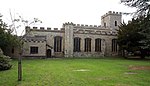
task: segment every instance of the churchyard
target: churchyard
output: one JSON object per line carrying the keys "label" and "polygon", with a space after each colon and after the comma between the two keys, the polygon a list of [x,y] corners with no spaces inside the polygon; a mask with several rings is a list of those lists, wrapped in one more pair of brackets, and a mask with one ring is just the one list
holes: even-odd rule
{"label": "churchyard", "polygon": [[23,59],[22,62],[23,72],[22,81],[17,81],[18,77],[17,76],[17,60],[13,60],[12,63],[13,65],[11,69],[9,70],[4,71],[0,71],[0,86],[150,86],[150,60],[127,60],[120,58],[104,57],[106,58],[96,59],[87,58],[81,59],[76,58],[68,59],[60,59],[62,58],[50,59]]}

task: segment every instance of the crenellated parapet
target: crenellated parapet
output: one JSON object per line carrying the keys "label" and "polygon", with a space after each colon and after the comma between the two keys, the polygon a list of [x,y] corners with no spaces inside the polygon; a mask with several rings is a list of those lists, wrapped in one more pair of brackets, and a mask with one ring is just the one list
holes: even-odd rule
{"label": "crenellated parapet", "polygon": [[111,28],[106,26],[106,27],[99,25],[93,25],[81,24],[75,24],[71,22],[72,23],[65,23],[64,22],[63,27],[65,27],[65,25],[73,25],[74,28],[89,29],[111,29]]}
{"label": "crenellated parapet", "polygon": [[60,28],[54,28],[46,27],[48,28],[42,27],[31,27],[27,26],[25,27],[26,33],[30,31],[49,31],[47,32],[54,31],[59,31],[57,32],[62,31],[66,30],[63,28],[58,29]]}
{"label": "crenellated parapet", "polygon": [[74,27],[75,24],[71,22],[67,22],[62,24],[64,25],[61,27],[65,27],[67,25],[73,25]]}
{"label": "crenellated parapet", "polygon": [[63,27],[65,27],[67,25],[71,25],[75,27],[90,28],[97,28],[102,26],[98,25],[92,25],[80,24],[75,24],[71,22],[66,22],[68,23],[63,23]]}
{"label": "crenellated parapet", "polygon": [[74,27],[77,28],[100,28],[102,26],[98,25],[90,25],[78,24],[74,24]]}
{"label": "crenellated parapet", "polygon": [[116,15],[121,16],[123,14],[121,12],[109,11],[107,13],[102,16],[101,15],[101,19],[102,19],[108,16],[109,15]]}
{"label": "crenellated parapet", "polygon": [[62,25],[63,29],[66,25],[71,25],[76,28],[100,28],[102,26],[100,25],[92,25],[80,24],[75,24],[71,22],[66,22],[68,23],[63,23],[63,27]]}

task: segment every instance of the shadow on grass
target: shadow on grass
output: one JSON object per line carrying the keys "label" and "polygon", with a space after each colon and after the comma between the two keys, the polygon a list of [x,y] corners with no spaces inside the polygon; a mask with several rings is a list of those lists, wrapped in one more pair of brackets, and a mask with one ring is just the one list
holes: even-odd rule
{"label": "shadow on grass", "polygon": [[146,61],[150,61],[150,57],[145,57],[144,59],[140,59],[142,58],[135,56],[131,56],[133,57],[128,57],[124,59],[131,60],[135,60]]}

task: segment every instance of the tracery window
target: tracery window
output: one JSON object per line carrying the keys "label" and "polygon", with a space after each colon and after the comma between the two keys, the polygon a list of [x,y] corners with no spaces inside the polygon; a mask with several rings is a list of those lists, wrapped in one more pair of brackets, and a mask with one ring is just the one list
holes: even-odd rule
{"label": "tracery window", "polygon": [[58,36],[57,36],[55,37],[54,38],[54,52],[61,52],[62,50],[62,37]]}
{"label": "tracery window", "polygon": [[117,52],[117,39],[112,39],[112,52]]}
{"label": "tracery window", "polygon": [[74,40],[74,52],[80,52],[80,46],[81,42],[80,44],[81,38],[77,37],[75,37]]}
{"label": "tracery window", "polygon": [[85,38],[85,50],[83,51],[87,52],[91,52],[91,38]]}
{"label": "tracery window", "polygon": [[101,39],[99,38],[97,39],[95,39],[95,52],[101,52]]}

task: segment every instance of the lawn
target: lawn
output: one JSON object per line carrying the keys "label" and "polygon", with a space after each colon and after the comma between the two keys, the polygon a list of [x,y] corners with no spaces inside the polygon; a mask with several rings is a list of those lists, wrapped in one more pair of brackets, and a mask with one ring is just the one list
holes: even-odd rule
{"label": "lawn", "polygon": [[23,80],[19,82],[17,80],[17,61],[13,60],[12,65],[13,63],[13,66],[11,70],[4,71],[0,71],[0,86],[150,86],[150,60],[148,61],[142,60],[128,60],[116,58],[111,57],[113,58],[93,59],[44,59],[24,60],[22,61],[23,69]]}

